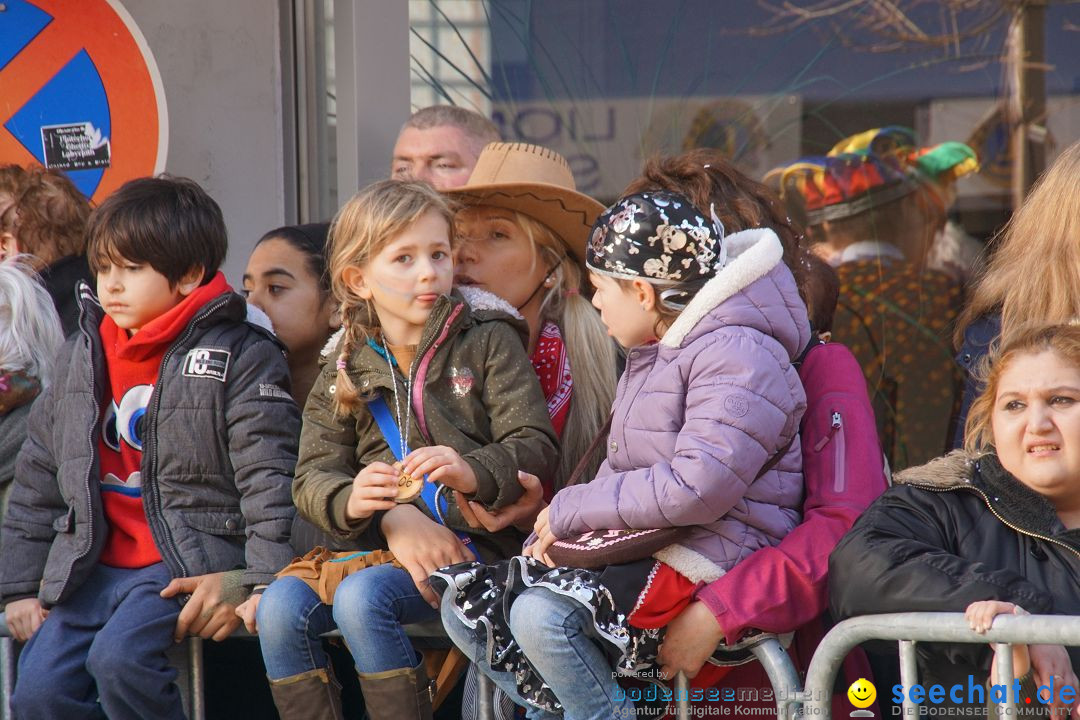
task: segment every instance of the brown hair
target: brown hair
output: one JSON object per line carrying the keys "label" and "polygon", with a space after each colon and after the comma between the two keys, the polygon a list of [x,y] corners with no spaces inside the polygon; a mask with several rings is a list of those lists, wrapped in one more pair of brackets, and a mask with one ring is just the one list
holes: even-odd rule
{"label": "brown hair", "polygon": [[90,208],[89,202],[67,177],[59,171],[35,166],[19,173],[16,166],[7,166],[3,171],[5,187],[0,189],[12,194],[14,202],[0,219],[0,231],[9,232],[17,238],[20,250],[32,256],[43,265],[48,265],[64,257],[84,254],[86,247],[86,231]]}
{"label": "brown hair", "polygon": [[974,320],[991,313],[1000,312],[1003,338],[1029,321],[1050,324],[1064,323],[1080,316],[1080,193],[1077,188],[1080,175],[1080,141],[1066,149],[1040,178],[1027,198],[992,242],[994,251],[974,287],[969,303],[959,318],[954,337],[957,346],[962,344],[965,330]]}
{"label": "brown hair", "polygon": [[446,200],[427,183],[393,180],[384,180],[363,188],[340,208],[329,227],[329,269],[331,286],[340,306],[344,338],[337,361],[338,367],[335,394],[335,412],[344,415],[359,407],[363,401],[344,368],[351,355],[370,338],[379,338],[381,333],[376,313],[370,303],[354,292],[344,280],[344,270],[349,267],[363,267],[384,247],[427,213],[434,211],[446,220],[450,230],[448,240],[454,242],[453,214]]}
{"label": "brown hair", "polygon": [[124,261],[148,264],[174,287],[185,274],[200,266],[204,272],[201,285],[209,283],[224,260],[227,250],[227,232],[220,207],[195,181],[185,178],[162,175],[128,181],[106,199],[91,215],[87,232],[87,254],[91,269],[97,274],[109,264]]}
{"label": "brown hair", "polygon": [[964,450],[970,454],[977,455],[992,451],[994,445],[991,418],[999,387],[1001,377],[1017,356],[1051,351],[1080,369],[1080,325],[1023,326],[1015,331],[1012,337],[982,361],[977,373],[983,383],[983,390],[973,402],[969,410],[965,426]]}
{"label": "brown hair", "polygon": [[824,231],[819,233],[815,229],[815,235],[838,251],[853,243],[873,239],[892,244],[901,251],[905,259],[918,269],[923,269],[936,234],[944,225],[946,220],[945,207],[942,198],[927,181],[920,181],[910,193],[852,216],[828,221],[818,226]]}
{"label": "brown hair", "polygon": [[839,279],[834,269],[826,262],[812,253],[806,253],[803,260],[806,266],[805,298],[811,329],[815,333],[831,332],[833,320],[839,297]]}
{"label": "brown hair", "polygon": [[[702,212],[708,213],[711,205],[728,234],[756,227],[767,227],[775,231],[783,246],[783,260],[793,274],[801,295],[805,296],[806,270],[803,259],[807,251],[801,245],[802,232],[787,215],[780,200],[772,189],[750,178],[738,170],[718,150],[698,148],[676,156],[650,158],[646,162],[641,174],[624,189],[623,195],[662,189],[683,194]],[[659,308],[663,320],[665,310]]]}

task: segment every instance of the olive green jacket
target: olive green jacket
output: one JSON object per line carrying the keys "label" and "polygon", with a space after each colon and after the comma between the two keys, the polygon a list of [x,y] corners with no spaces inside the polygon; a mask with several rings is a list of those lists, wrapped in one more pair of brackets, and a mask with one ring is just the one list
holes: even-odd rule
{"label": "olive green jacket", "polygon": [[[455,449],[469,464],[477,477],[477,492],[467,497],[493,509],[513,503],[523,492],[516,473],[521,470],[545,479],[558,467],[557,439],[549,419],[545,400],[521,338],[525,323],[512,317],[513,308],[492,294],[466,287],[438,300],[425,327],[413,365],[412,413],[408,442],[410,449],[439,444]],[[348,522],[345,510],[353,479],[362,467],[376,461],[393,463],[395,459],[384,437],[366,406],[343,417],[334,414],[333,395],[336,389],[336,361],[341,341],[337,337],[304,408],[298,465],[292,491],[298,513],[339,541],[366,548],[384,543],[377,531],[381,513],[366,521]],[[384,353],[369,344],[358,349],[348,361],[347,372],[361,395],[380,393],[394,414],[394,382],[404,411],[407,379],[395,365],[393,372]],[[469,528],[448,492],[446,526],[469,533],[488,560],[520,552],[521,534],[511,529],[494,535]],[[412,502],[429,516],[433,515],[420,496]]]}

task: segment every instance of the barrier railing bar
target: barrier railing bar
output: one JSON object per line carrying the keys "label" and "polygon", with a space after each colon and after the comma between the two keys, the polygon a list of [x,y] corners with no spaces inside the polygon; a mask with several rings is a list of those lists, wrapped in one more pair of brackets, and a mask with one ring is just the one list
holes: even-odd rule
{"label": "barrier railing bar", "polygon": [[[901,683],[906,689],[917,683],[918,679],[916,647],[916,643],[910,640],[899,640],[899,648]],[[918,709],[911,698],[905,694],[902,705],[906,717],[914,717]]]}
{"label": "barrier railing bar", "polygon": [[[0,639],[0,683],[2,687],[3,698],[4,702],[0,703],[0,720],[12,720],[13,714],[10,704],[10,699],[14,690],[15,662],[14,640],[6,635],[7,629],[6,622],[2,623],[5,636]],[[0,614],[0,619],[4,618]]]}
{"label": "barrier railing bar", "polygon": [[850,650],[861,643],[871,640],[899,641],[904,640],[964,643],[1047,644],[1080,646],[1080,617],[1041,615],[1018,616],[1004,615],[995,619],[994,627],[983,635],[972,631],[961,613],[898,613],[864,616],[843,621],[832,628],[821,641],[811,660],[804,686],[806,690],[803,695],[806,713],[826,720],[831,716],[830,693],[819,690],[832,688],[843,659]]}
{"label": "barrier railing bar", "polygon": [[769,639],[753,646],[751,650],[766,672],[772,686],[777,704],[778,720],[789,720],[794,718],[802,688],[798,673],[789,655],[776,639]]}
{"label": "barrier railing bar", "polygon": [[[1013,703],[1019,703],[1019,697],[1009,697],[1014,673],[1012,647],[1006,643],[995,643],[994,648],[997,655],[997,676],[994,680],[996,683],[1004,685],[1010,689],[1007,693],[1008,700]],[[1007,715],[1004,711],[1005,704],[1000,704],[995,707],[995,715],[999,718],[1003,718]]]}

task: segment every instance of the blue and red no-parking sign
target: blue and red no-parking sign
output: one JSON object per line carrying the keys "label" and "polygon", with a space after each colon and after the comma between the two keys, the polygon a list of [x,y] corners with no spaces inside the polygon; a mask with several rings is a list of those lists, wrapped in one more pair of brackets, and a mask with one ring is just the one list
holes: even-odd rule
{"label": "blue and red no-parking sign", "polygon": [[86,196],[97,202],[128,179],[160,172],[164,169],[168,138],[165,96],[158,70],[143,36],[118,0],[4,0],[0,14],[0,163],[38,163],[64,170]]}

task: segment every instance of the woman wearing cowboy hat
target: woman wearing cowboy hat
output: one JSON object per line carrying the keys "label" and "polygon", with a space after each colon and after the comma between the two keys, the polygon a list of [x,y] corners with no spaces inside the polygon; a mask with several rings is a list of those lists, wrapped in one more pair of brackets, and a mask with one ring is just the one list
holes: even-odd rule
{"label": "woman wearing cowboy hat", "polygon": [[[600,203],[577,191],[569,165],[561,155],[548,149],[524,143],[491,143],[484,148],[466,185],[447,193],[462,205],[454,222],[457,233],[455,285],[476,287],[501,297],[529,324],[528,353],[539,378],[561,446],[560,463],[552,481],[542,485],[531,476],[522,476],[527,497],[498,514],[457,496],[458,506],[473,526],[496,532],[516,523],[527,532],[544,502],[561,488],[610,413],[615,391],[617,349],[587,297],[584,264],[586,242],[593,223],[604,209]],[[402,507],[384,515],[380,528],[400,562],[417,570],[413,577],[426,577],[440,567],[468,559],[453,534]],[[601,459],[596,457],[589,473],[594,473]]]}

